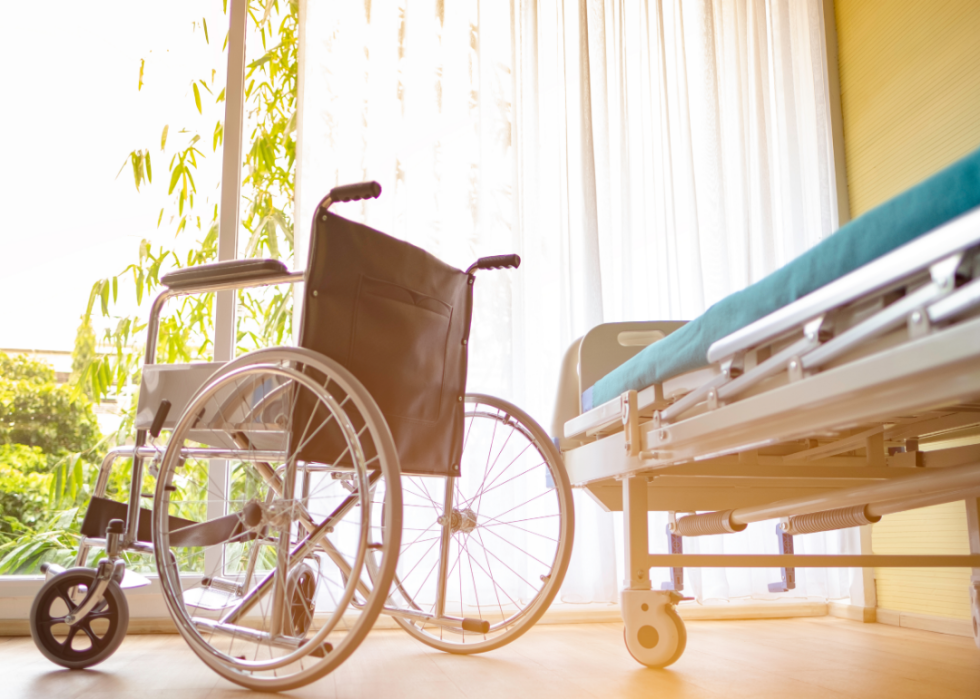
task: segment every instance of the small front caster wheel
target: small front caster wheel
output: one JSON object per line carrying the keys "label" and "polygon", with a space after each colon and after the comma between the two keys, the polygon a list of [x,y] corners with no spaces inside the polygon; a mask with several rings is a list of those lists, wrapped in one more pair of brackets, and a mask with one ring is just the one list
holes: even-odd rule
{"label": "small front caster wheel", "polygon": [[687,638],[685,625],[676,611],[671,593],[664,591],[623,590],[621,600],[621,608],[624,620],[624,639],[628,650],[632,657],[642,664],[652,668],[664,668],[676,662],[685,650]]}
{"label": "small front caster wheel", "polygon": [[127,601],[118,583],[111,581],[106,589],[104,599],[80,622],[73,627],[65,623],[65,618],[79,607],[95,580],[96,570],[84,568],[73,568],[57,575],[43,585],[33,603],[30,616],[30,626],[33,639],[40,651],[51,661],[66,668],[79,669],[93,666],[103,661],[113,654],[122,642],[128,628],[129,614]]}

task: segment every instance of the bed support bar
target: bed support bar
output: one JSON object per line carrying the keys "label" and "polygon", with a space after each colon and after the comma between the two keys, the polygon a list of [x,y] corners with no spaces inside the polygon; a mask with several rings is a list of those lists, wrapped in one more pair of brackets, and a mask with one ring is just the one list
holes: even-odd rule
{"label": "bed support bar", "polygon": [[[867,485],[757,506],[690,515],[677,520],[676,532],[684,536],[695,536],[738,532],[744,530],[750,523],[777,518],[789,518],[789,525],[783,528],[788,533],[809,533],[862,525],[877,522],[883,514],[908,509],[906,500],[918,497],[929,497],[945,502],[963,499],[963,489],[975,488],[980,479],[980,464],[939,470],[935,472],[898,478],[886,483]],[[876,508],[877,503],[883,503],[886,507]]]}

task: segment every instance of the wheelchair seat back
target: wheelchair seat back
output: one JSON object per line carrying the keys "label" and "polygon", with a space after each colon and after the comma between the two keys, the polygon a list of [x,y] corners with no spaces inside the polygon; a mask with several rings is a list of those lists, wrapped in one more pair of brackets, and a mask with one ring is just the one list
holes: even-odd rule
{"label": "wheelchair seat back", "polygon": [[[403,472],[413,474],[458,475],[462,450],[468,339],[472,307],[472,276],[448,265],[418,247],[320,209],[315,217],[304,293],[300,345],[330,357],[352,372],[377,402],[393,434]],[[300,456],[310,461],[331,462],[342,450],[339,430],[331,434],[326,431],[312,440]],[[304,425],[304,410],[310,410],[300,401],[293,425]]]}

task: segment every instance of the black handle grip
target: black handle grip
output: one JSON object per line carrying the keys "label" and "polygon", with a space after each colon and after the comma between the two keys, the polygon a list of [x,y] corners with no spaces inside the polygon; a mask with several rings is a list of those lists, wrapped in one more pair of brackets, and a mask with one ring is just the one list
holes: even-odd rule
{"label": "black handle grip", "polygon": [[482,269],[517,268],[521,265],[521,259],[519,255],[515,254],[510,254],[506,255],[500,255],[485,257],[479,259],[467,269],[467,274],[477,270]]}
{"label": "black handle grip", "polygon": [[374,180],[370,182],[366,182],[335,187],[330,191],[329,196],[332,202],[338,202],[353,201],[365,199],[376,198],[380,196],[382,189],[380,184]]}
{"label": "black handle grip", "polygon": [[150,428],[149,432],[154,439],[158,437],[171,407],[171,403],[169,400],[163,399],[160,403]]}

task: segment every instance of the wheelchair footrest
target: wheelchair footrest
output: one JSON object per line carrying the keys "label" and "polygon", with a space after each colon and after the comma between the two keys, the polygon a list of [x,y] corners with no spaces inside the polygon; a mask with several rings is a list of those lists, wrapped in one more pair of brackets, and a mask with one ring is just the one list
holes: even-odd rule
{"label": "wheelchair footrest", "polygon": [[489,633],[490,623],[485,620],[468,618],[464,618],[461,625],[464,631],[485,634]]}
{"label": "wheelchair footrest", "polygon": [[[110,520],[115,519],[126,520],[128,509],[127,504],[99,497],[92,497],[81,526],[81,534],[87,537],[105,537]],[[140,508],[137,532],[137,539],[142,542],[151,542],[151,523],[152,511],[145,508]],[[195,522],[175,517],[170,517],[170,530],[176,530],[196,523]]]}
{"label": "wheelchair footrest", "polygon": [[174,547],[207,547],[226,543],[237,542],[256,539],[257,534],[246,526],[243,513],[233,513],[204,522],[198,523],[191,522],[172,531],[169,536],[169,546]]}
{"label": "wheelchair footrest", "polygon": [[197,586],[183,591],[183,601],[188,607],[212,611],[221,611],[233,607],[241,601],[241,596],[225,590],[213,589],[209,587]]}

